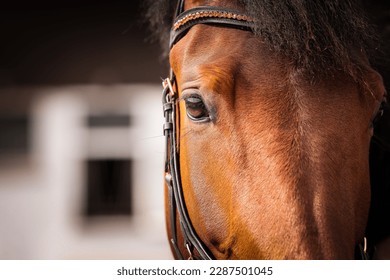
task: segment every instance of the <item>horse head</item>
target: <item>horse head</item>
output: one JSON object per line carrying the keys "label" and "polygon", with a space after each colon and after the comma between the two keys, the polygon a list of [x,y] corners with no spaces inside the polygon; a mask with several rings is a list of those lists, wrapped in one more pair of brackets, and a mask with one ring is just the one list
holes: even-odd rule
{"label": "horse head", "polygon": [[[311,22],[310,13],[315,11],[319,13],[329,11],[327,4],[289,6],[290,1],[283,1],[275,10],[263,5],[269,1],[190,1],[178,1],[177,18],[171,36],[170,62],[172,74],[166,85],[164,99],[168,123],[166,130],[175,127],[167,135],[167,206],[168,234],[176,257],[203,256],[220,259],[353,259],[355,247],[364,239],[370,201],[369,150],[373,119],[377,114],[385,92],[381,77],[369,64],[366,51],[358,46],[350,46],[357,40],[345,37],[342,28],[359,29],[356,23],[341,27],[329,25],[333,21],[342,21],[341,14],[350,12],[344,1],[332,1],[343,9],[340,14],[322,15],[330,17],[329,21]],[[278,42],[279,33],[271,34],[261,21],[263,16],[268,22],[272,18],[267,12],[279,12],[280,21],[284,22],[288,14],[307,37],[298,34],[296,46],[286,38],[287,45]],[[275,28],[282,29],[292,27],[285,24]],[[275,14],[270,24],[278,23]],[[315,26],[324,22],[318,31]],[[240,23],[229,22],[232,18]],[[346,43],[340,46],[342,38]]]}

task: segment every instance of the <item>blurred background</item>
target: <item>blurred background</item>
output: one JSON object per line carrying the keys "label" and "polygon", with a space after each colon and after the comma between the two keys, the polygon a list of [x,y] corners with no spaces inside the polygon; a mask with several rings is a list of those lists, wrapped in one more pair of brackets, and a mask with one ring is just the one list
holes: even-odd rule
{"label": "blurred background", "polygon": [[127,0],[93,1],[84,0],[26,1],[2,3],[0,12],[0,259],[171,259],[166,237],[163,205],[163,149],[161,95],[160,77],[167,75],[167,70],[160,61],[160,47],[148,41],[148,32],[142,24],[139,5],[142,1]]}
{"label": "blurred background", "polygon": [[[163,211],[163,145],[160,77],[165,77],[168,71],[165,63],[160,61],[160,47],[148,41],[148,31],[142,24],[141,0],[79,1],[20,0],[1,4],[0,12],[0,259],[171,259],[166,238]],[[388,43],[390,38],[389,1],[364,1],[375,22],[379,24],[383,41]],[[377,66],[388,82],[387,60],[381,60]],[[388,47],[384,44],[381,49],[388,53]]]}

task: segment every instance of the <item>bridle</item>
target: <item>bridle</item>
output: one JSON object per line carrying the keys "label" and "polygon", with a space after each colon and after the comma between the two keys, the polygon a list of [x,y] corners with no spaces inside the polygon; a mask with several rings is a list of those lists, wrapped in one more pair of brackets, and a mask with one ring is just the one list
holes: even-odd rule
{"label": "bridle", "polygon": [[[196,233],[188,214],[184,199],[182,184],[180,176],[179,145],[179,117],[179,107],[177,103],[178,98],[176,81],[174,72],[171,67],[169,77],[163,81],[163,94],[162,98],[165,121],[164,125],[165,145],[165,179],[167,188],[167,192],[169,211],[169,222],[171,233],[171,237],[170,241],[177,259],[183,259],[186,254],[192,259],[197,259],[210,260],[215,258]],[[207,6],[201,6],[184,11],[184,0],[179,0],[176,10],[174,23],[171,32],[169,47],[172,48],[179,40],[183,38],[192,27],[198,24],[210,24],[230,28],[234,28],[246,31],[253,31],[255,22],[248,16],[239,11],[219,7]],[[364,247],[360,244],[357,245],[357,250],[358,258],[367,259],[366,248],[366,240],[364,240]],[[183,247],[188,251],[184,254],[180,249],[177,228],[178,223],[184,242]]]}
{"label": "bridle", "polygon": [[[170,77],[164,80],[163,85],[163,107],[165,120],[164,127],[164,134],[166,139],[165,174],[165,180],[167,185],[169,212],[169,220],[171,231],[171,243],[177,258],[184,259],[184,254],[180,251],[176,224],[178,222],[184,241],[184,246],[190,259],[202,259],[207,260],[214,259],[214,257],[199,237],[193,227],[187,211],[184,199],[180,175],[178,126],[178,120],[179,106],[177,105],[178,95],[175,89],[176,83],[175,75],[172,69],[170,69]],[[208,6],[203,6],[194,8],[184,11],[184,0],[179,0],[177,8],[174,23],[171,31],[170,44],[171,49],[188,32],[191,27],[198,24],[210,24],[249,31],[253,29],[254,21],[241,12],[224,8]]]}

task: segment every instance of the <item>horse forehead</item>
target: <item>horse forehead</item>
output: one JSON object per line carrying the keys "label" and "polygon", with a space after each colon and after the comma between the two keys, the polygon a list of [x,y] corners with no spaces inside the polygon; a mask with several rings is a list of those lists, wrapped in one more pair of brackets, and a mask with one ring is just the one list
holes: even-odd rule
{"label": "horse forehead", "polygon": [[172,49],[170,58],[172,67],[176,73],[197,74],[209,72],[214,74],[218,73],[227,76],[232,74],[239,65],[254,59],[253,54],[248,56],[248,49],[252,49],[259,46],[257,40],[252,45],[250,38],[254,36],[249,32],[233,29],[221,28],[202,24],[193,27],[184,38],[175,45]]}

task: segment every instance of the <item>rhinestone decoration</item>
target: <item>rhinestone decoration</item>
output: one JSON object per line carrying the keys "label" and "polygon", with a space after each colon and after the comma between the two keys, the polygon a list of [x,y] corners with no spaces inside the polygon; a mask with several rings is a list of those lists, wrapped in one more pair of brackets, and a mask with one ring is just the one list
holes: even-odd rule
{"label": "rhinestone decoration", "polygon": [[189,22],[196,19],[209,17],[210,18],[225,18],[238,20],[240,21],[253,22],[255,21],[251,18],[245,15],[238,14],[230,12],[220,11],[201,11],[197,12],[191,13],[178,20],[174,23],[173,30],[175,31],[177,30],[184,25]]}

